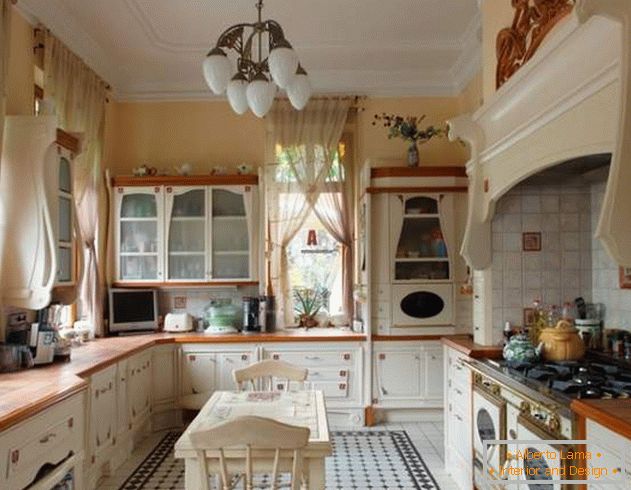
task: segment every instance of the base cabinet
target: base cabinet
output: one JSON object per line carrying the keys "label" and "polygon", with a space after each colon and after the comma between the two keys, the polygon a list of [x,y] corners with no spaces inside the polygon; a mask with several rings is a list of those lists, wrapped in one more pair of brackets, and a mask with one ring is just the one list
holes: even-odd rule
{"label": "base cabinet", "polygon": [[413,342],[387,341],[385,342],[375,342],[373,349],[373,404],[378,408],[441,408],[443,395],[442,378],[442,349],[439,342]]}
{"label": "base cabinet", "polygon": [[117,429],[117,390],[116,386],[117,376],[117,366],[115,365],[92,376],[90,381],[89,426],[89,465],[98,465],[101,458],[113,445],[116,439]]}
{"label": "base cabinet", "polygon": [[[631,439],[628,439],[589,419],[586,422],[586,435],[587,445],[586,450],[593,455],[599,454],[602,456],[587,460],[587,465],[590,470],[594,467],[609,469],[609,475],[602,475],[602,480],[616,480],[616,483],[600,483],[596,482],[588,486],[592,489],[631,488]],[[611,473],[616,470],[616,475]],[[594,479],[593,475],[590,479]]]}
{"label": "base cabinet", "polygon": [[[70,474],[74,480],[73,488],[84,489],[83,476],[83,468],[85,452],[85,423],[84,412],[86,404],[86,392],[84,391],[48,409],[0,434],[0,488],[8,490],[20,490],[27,487],[34,490],[49,490],[62,481]],[[47,467],[51,471],[40,471]]]}
{"label": "base cabinet", "polygon": [[142,426],[148,418],[151,408],[152,367],[151,351],[133,356],[128,361],[128,396],[130,416],[130,422],[133,429]]}
{"label": "base cabinet", "polygon": [[472,422],[471,418],[472,408],[471,372],[462,362],[468,358],[456,350],[444,346],[444,404],[445,408],[444,419],[444,455],[445,467],[460,490],[468,490],[473,487],[473,475]]}

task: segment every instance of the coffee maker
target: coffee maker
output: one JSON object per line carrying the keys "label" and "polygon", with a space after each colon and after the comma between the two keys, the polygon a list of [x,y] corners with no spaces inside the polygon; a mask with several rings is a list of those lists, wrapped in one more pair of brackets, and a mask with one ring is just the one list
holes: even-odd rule
{"label": "coffee maker", "polygon": [[259,319],[259,309],[260,301],[259,297],[249,296],[242,298],[243,312],[243,323],[242,332],[246,334],[251,333],[257,333],[261,332],[261,327]]}

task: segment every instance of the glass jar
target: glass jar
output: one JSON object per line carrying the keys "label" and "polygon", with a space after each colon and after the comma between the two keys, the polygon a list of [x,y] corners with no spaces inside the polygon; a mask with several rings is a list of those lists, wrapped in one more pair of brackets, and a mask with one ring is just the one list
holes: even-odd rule
{"label": "glass jar", "polygon": [[236,332],[240,312],[238,307],[232,304],[231,299],[219,299],[217,300],[212,300],[206,308],[205,311],[205,320],[208,325],[207,331],[210,333]]}

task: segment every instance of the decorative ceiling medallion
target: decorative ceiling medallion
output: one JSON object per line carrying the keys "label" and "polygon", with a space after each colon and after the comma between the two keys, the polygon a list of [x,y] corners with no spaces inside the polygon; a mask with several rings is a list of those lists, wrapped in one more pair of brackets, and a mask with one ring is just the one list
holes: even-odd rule
{"label": "decorative ceiling medallion", "polygon": [[571,12],[574,7],[574,0],[512,0],[512,5],[515,10],[514,18],[511,27],[504,28],[498,34],[496,42],[497,67],[496,72],[496,88],[500,87],[508,80],[534,55],[547,35],[557,23]]}

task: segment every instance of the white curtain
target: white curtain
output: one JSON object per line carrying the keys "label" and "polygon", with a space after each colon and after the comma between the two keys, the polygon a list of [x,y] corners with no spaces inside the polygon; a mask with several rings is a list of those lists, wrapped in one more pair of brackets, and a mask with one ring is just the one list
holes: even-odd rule
{"label": "white curtain", "polygon": [[331,171],[351,103],[350,99],[317,99],[311,101],[303,111],[295,111],[286,100],[278,100],[266,119],[267,128],[266,161],[271,163],[266,166],[265,177],[268,202],[267,206],[270,234],[268,248],[271,263],[269,280],[277,297],[277,318],[281,325],[293,324],[293,304],[288,270],[287,247],[306,219],[310,211],[314,210],[327,229],[344,247],[345,256],[351,253],[351,230],[346,215],[339,217],[339,210],[345,207],[335,197],[320,199],[321,195],[332,188],[326,180]]}
{"label": "white curtain", "polygon": [[84,249],[83,258],[83,273],[80,286],[82,316],[94,326],[94,333],[99,336],[103,334],[103,288],[99,274],[98,257],[96,241],[99,224],[99,179],[102,153],[107,85],[79,58],[50,33],[46,31],[45,40],[45,58],[44,63],[45,81],[44,92],[46,98],[52,98],[61,128],[69,132],[82,133],[82,152],[75,162],[74,191],[78,226]]}
{"label": "white curtain", "polygon": [[8,73],[9,51],[10,40],[11,2],[8,0],[0,0],[0,156],[2,153],[3,135],[4,125],[4,121],[6,106],[6,81]]}

